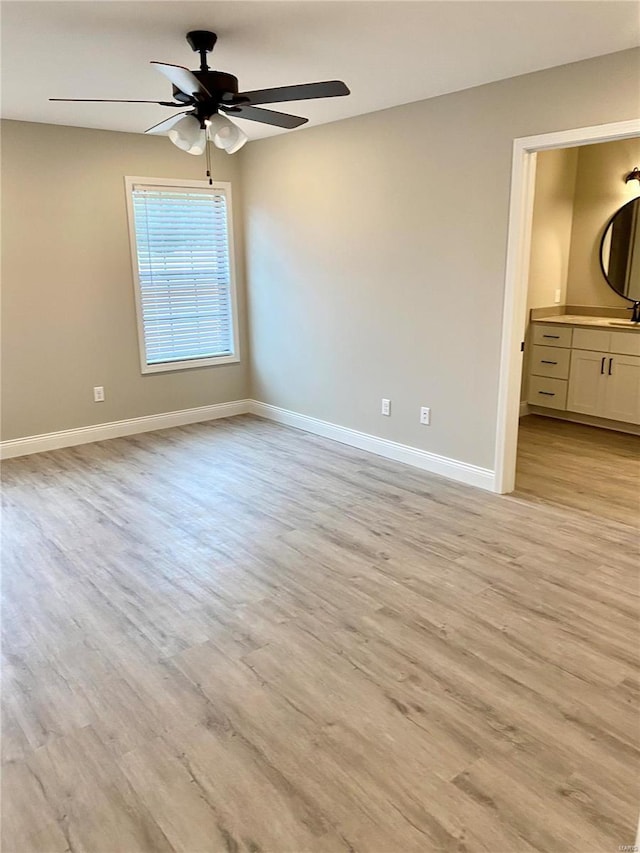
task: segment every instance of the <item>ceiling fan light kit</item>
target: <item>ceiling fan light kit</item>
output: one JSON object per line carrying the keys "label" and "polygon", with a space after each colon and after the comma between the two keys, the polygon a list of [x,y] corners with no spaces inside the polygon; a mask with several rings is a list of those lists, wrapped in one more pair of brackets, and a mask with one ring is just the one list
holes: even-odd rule
{"label": "ceiling fan light kit", "polygon": [[215,114],[205,121],[206,129],[209,137],[215,146],[225,151],[229,154],[235,153],[248,141],[248,137],[240,127],[231,121],[225,116],[219,114]]}
{"label": "ceiling fan light kit", "polygon": [[[239,92],[237,79],[234,75],[208,69],[207,56],[216,45],[217,35],[212,31],[196,30],[187,33],[186,38],[192,50],[200,55],[200,69],[192,71],[182,66],[156,62],[150,63],[171,82],[173,101],[148,101],[101,99],[77,99],[53,98],[49,100],[64,101],[151,103],[171,107],[189,108],[146,130],[148,134],[167,133],[172,143],[185,152],[196,155],[206,152],[209,161],[208,140],[228,154],[236,153],[248,140],[247,135],[228,116],[259,122],[286,129],[293,129],[307,122],[306,118],[259,107],[256,105],[349,95],[350,91],[342,81],[327,81],[243,92]],[[208,172],[211,184],[210,168]]]}
{"label": "ceiling fan light kit", "polygon": [[175,146],[189,154],[198,155],[204,153],[206,142],[206,131],[200,127],[200,123],[194,115],[184,115],[168,132],[169,139]]}

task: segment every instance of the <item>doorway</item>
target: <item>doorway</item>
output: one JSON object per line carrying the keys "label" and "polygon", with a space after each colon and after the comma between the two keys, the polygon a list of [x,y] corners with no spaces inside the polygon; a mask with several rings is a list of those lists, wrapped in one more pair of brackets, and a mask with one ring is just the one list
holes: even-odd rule
{"label": "doorway", "polygon": [[513,148],[511,194],[509,219],[502,343],[495,462],[495,492],[508,493],[515,489],[517,452],[521,397],[521,383],[523,368],[523,345],[527,323],[527,296],[529,284],[529,262],[531,249],[537,156],[539,152],[590,145],[640,136],[640,119],[516,139]]}

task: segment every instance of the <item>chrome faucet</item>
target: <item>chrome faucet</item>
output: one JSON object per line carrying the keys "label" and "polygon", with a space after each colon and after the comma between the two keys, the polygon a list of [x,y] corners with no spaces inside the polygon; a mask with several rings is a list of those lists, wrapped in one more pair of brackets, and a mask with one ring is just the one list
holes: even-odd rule
{"label": "chrome faucet", "polygon": [[626,310],[631,310],[632,312],[631,323],[640,323],[640,301],[634,301],[633,307]]}

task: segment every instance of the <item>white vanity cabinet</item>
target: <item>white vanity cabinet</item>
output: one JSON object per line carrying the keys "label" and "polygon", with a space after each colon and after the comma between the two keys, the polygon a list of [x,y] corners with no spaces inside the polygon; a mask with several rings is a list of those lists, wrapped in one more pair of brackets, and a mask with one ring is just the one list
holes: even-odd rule
{"label": "white vanity cabinet", "polygon": [[640,356],[629,356],[604,352],[573,350],[571,356],[570,375],[566,408],[570,411],[625,422],[640,424]]}
{"label": "white vanity cabinet", "polygon": [[593,328],[533,323],[533,346],[529,362],[530,371],[528,401],[532,405],[632,424],[640,425],[640,330],[612,331],[605,328]]}
{"label": "white vanity cabinet", "polygon": [[601,417],[605,393],[604,383],[605,377],[606,355],[600,352],[590,351],[572,350],[571,355],[570,371],[571,379],[567,397],[567,408],[572,411]]}
{"label": "white vanity cabinet", "polygon": [[614,355],[611,360],[612,366],[612,372],[606,374],[605,385],[605,391],[602,417],[635,424],[640,424],[640,356]]}

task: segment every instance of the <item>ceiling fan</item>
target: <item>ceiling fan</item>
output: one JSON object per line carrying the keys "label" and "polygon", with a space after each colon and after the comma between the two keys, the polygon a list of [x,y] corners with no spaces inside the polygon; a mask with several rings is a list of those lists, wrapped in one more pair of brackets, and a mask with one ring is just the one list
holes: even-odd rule
{"label": "ceiling fan", "polygon": [[213,50],[218,36],[210,31],[197,30],[187,33],[186,39],[193,51],[200,54],[200,69],[192,71],[181,66],[157,62],[150,63],[171,82],[173,101],[150,101],[144,100],[51,98],[52,101],[127,103],[153,103],[169,107],[189,107],[144,131],[153,134],[168,132],[172,142],[190,154],[201,154],[205,151],[207,139],[228,153],[234,153],[241,148],[248,138],[241,128],[226,117],[233,116],[292,130],[307,122],[307,118],[262,108],[257,105],[349,95],[351,90],[341,81],[327,81],[242,92],[238,92],[238,78],[228,73],[210,70],[207,61],[207,54]]}

